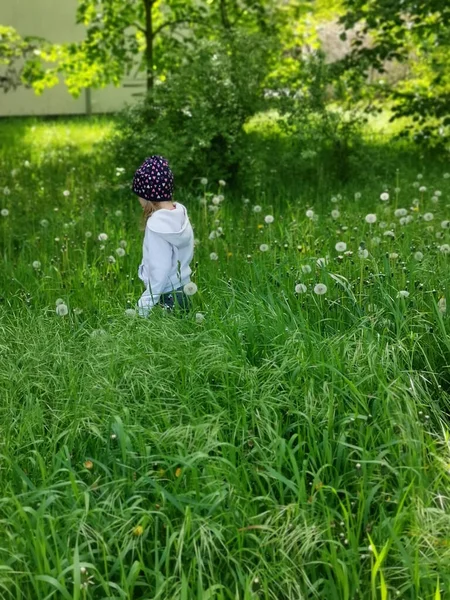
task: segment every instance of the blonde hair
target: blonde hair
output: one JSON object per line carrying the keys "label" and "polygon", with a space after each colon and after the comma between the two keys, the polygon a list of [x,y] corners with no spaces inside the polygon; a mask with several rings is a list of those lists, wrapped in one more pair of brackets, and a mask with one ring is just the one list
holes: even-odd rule
{"label": "blonde hair", "polygon": [[145,231],[146,225],[148,220],[157,209],[151,201],[147,201],[143,210],[140,228],[141,231]]}

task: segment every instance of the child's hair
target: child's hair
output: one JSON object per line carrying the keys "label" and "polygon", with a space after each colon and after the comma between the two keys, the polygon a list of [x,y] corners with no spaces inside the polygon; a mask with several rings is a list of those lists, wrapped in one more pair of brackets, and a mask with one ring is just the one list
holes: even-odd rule
{"label": "child's hair", "polygon": [[146,225],[148,220],[155,211],[156,210],[152,202],[148,201],[147,201],[145,206],[143,210],[140,228],[141,231],[145,231]]}

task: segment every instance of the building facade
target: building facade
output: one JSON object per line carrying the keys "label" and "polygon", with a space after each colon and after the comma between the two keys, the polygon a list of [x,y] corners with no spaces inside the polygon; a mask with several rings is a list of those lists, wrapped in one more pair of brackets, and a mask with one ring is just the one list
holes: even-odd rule
{"label": "building facade", "polygon": [[[63,82],[53,88],[44,91],[39,97],[31,90],[21,86],[17,89],[4,93],[0,90],[0,116],[53,115],[97,113],[113,112],[136,100],[136,93],[142,93],[145,88],[144,79],[140,80],[124,80],[122,87],[108,86],[102,89],[87,90],[78,98],[72,98]],[[83,26],[75,24],[77,0],[0,0],[0,24],[14,27],[21,36],[31,35],[45,38],[54,43],[63,43],[82,40],[84,34]]]}

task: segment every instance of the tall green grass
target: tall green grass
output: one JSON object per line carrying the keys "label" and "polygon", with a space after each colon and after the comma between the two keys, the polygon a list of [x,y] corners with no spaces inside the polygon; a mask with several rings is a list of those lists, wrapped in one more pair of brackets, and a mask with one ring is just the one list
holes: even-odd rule
{"label": "tall green grass", "polygon": [[[448,304],[450,230],[440,225],[449,218],[450,181],[440,166],[417,157],[417,164],[386,163],[384,183],[367,172],[365,188],[352,181],[337,190],[323,184],[316,200],[299,183],[291,197],[260,191],[246,203],[212,181],[190,196],[177,189],[177,199],[187,205],[197,240],[193,278],[198,286],[191,315],[184,319],[155,308],[148,320],[129,315],[143,289],[136,274],[141,255],[140,209],[129,189],[131,173],[119,174],[99,142],[111,133],[111,124],[103,121],[2,123],[0,207],[10,212],[0,218],[1,278],[0,331],[0,521],[0,597],[10,600],[43,598],[192,599],[437,599],[450,589],[450,545],[449,324],[444,299]],[[401,226],[393,211],[405,207],[413,222]],[[215,193],[225,196],[215,214],[210,208]],[[55,313],[58,298],[69,307],[66,317]],[[338,241],[345,242],[352,255],[334,250]],[[317,282],[328,286],[324,296],[313,293]],[[365,259],[357,254],[362,241],[370,254]],[[377,213],[377,223],[365,223],[366,213]],[[116,255],[122,239],[126,242],[124,257]],[[386,184],[390,201],[379,200]],[[306,286],[306,293],[294,292],[300,282]],[[310,208],[319,219],[305,216]],[[223,233],[209,239],[219,226]]]}

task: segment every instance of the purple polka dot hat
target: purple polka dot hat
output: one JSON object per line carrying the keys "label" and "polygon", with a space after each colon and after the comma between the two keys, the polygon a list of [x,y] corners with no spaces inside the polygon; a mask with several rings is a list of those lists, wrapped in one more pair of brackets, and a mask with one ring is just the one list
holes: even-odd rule
{"label": "purple polka dot hat", "polygon": [[167,159],[161,156],[153,155],[145,160],[143,164],[136,171],[134,177],[132,191],[141,198],[154,202],[172,201],[174,182],[173,174],[169,166]]}

